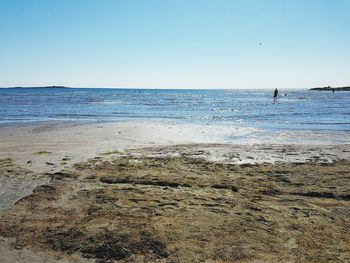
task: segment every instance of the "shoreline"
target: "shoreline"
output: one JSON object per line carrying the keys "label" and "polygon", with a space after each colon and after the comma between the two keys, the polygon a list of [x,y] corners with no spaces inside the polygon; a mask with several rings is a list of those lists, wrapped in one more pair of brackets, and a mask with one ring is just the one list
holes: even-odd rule
{"label": "shoreline", "polygon": [[[82,122],[46,122],[5,126],[0,126],[0,158],[12,158],[20,165],[28,169],[38,172],[50,171],[42,164],[46,162],[58,164],[65,162],[70,165],[76,162],[85,161],[101,154],[106,156],[108,152],[118,151],[122,152],[128,150],[149,147],[158,147],[174,145],[196,145],[221,144],[233,148],[237,146],[255,147],[259,145],[290,145],[297,148],[330,147],[334,146],[342,147],[350,144],[350,132],[291,132],[285,131],[273,133],[250,127],[222,125],[185,124],[172,121],[165,122],[159,121],[125,121],[119,122],[86,123]],[[57,168],[67,168],[63,166]]]}
{"label": "shoreline", "polygon": [[[103,161],[117,158],[146,156],[152,158],[175,158],[183,156],[205,160],[210,162],[237,165],[258,165],[268,163],[274,165],[312,163],[329,164],[344,160],[350,160],[350,144],[307,144],[277,143],[273,144],[268,141],[247,141],[243,138],[255,129],[242,130],[239,126],[220,130],[221,126],[217,126],[180,124],[172,122],[128,122],[110,123],[46,122],[41,124],[0,127],[0,166],[6,167],[7,164],[18,168],[11,170],[4,176],[0,178],[0,193],[3,200],[0,210],[11,207],[16,201],[30,194],[37,186],[49,183],[49,174],[71,169],[77,164],[97,159]],[[240,132],[243,139],[230,142],[224,137]],[[10,176],[17,172],[19,176]],[[315,134],[316,138],[321,135]]]}

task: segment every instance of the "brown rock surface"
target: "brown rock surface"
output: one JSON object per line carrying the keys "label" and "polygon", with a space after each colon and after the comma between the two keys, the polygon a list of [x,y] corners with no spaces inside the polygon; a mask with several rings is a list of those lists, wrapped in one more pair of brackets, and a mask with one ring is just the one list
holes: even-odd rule
{"label": "brown rock surface", "polygon": [[161,158],[140,156],[136,157],[121,157],[108,162],[97,159],[75,165],[75,169],[51,174],[51,184],[37,187],[33,193],[17,202],[15,206],[0,213],[0,235],[9,239],[16,250],[24,248],[44,252],[62,259],[73,255],[80,258],[100,262],[305,262],[350,262],[350,161],[342,161],[330,164],[320,163],[239,165],[216,163],[186,156]]}

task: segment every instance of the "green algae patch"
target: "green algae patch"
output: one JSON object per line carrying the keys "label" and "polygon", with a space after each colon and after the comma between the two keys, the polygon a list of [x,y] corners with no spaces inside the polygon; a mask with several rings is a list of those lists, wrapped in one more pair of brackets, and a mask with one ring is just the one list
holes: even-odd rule
{"label": "green algae patch", "polygon": [[39,151],[32,154],[37,155],[47,155],[52,153],[53,152],[45,151]]}
{"label": "green algae patch", "polygon": [[101,153],[98,155],[105,156],[116,154],[121,154],[123,153],[117,150],[113,150],[115,151],[109,151]]}

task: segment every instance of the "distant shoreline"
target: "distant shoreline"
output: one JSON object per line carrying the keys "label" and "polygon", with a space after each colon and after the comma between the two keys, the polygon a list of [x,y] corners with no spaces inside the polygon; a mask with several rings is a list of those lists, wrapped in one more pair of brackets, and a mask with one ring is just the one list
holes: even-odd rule
{"label": "distant shoreline", "polygon": [[309,90],[322,91],[350,91],[350,86],[344,87],[333,87],[327,86],[329,87],[320,87],[312,88]]}
{"label": "distant shoreline", "polygon": [[18,86],[16,87],[3,87],[6,89],[40,89],[49,88],[53,88],[58,89],[56,88],[63,89],[67,89],[71,87],[61,86],[48,86],[32,87],[26,87]]}

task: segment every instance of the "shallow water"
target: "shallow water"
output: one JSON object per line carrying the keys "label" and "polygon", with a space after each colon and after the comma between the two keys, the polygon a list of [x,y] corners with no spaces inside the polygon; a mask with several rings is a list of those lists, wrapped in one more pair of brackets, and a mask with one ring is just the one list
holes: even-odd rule
{"label": "shallow water", "polygon": [[26,89],[16,88],[12,89],[0,89],[0,124],[23,123],[42,121],[77,121],[95,122],[137,120],[168,120],[187,123],[210,124],[221,124],[245,127],[252,127],[269,131],[350,131],[350,92],[322,92],[302,90],[280,90],[280,97],[276,100],[272,99],[273,90],[149,90],[111,89],[59,89],[54,88]]}

